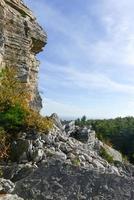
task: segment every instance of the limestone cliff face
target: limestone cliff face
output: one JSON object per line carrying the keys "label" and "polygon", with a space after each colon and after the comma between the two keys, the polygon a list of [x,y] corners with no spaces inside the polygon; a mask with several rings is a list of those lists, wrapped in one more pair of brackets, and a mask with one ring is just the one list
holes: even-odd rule
{"label": "limestone cliff face", "polygon": [[11,66],[19,68],[19,76],[22,82],[26,83],[27,86],[31,94],[31,104],[34,109],[40,110],[41,106],[41,99],[38,90],[37,79],[39,68],[39,62],[36,58],[36,54],[40,52],[46,44],[47,36],[37,22],[31,11],[25,6],[21,0],[0,0],[0,68],[6,66]]}

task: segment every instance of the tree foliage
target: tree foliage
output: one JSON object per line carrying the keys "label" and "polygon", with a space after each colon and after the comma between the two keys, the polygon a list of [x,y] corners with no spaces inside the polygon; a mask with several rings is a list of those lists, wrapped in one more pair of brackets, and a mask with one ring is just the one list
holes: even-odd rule
{"label": "tree foliage", "polygon": [[[109,145],[109,144],[113,146],[115,149],[119,150],[122,154],[127,156],[128,160],[133,163],[134,163],[134,117],[127,117],[123,118],[119,117],[118,118],[112,119],[94,120],[85,120],[87,121],[83,123],[87,125],[87,126],[91,125],[93,130],[95,130],[98,138]],[[80,120],[79,118],[79,124],[81,127],[82,122],[81,118]],[[78,125],[78,120],[76,122]]]}

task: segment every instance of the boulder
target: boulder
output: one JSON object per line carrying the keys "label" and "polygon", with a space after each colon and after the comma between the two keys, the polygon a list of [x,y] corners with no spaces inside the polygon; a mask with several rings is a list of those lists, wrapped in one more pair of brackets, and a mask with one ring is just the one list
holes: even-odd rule
{"label": "boulder", "polygon": [[60,120],[60,119],[56,113],[53,113],[50,118],[51,118],[56,126],[61,130],[63,130],[63,126]]}
{"label": "boulder", "polygon": [[123,160],[122,156],[120,152],[105,144],[103,144],[103,147],[108,154],[112,157],[114,161],[117,161],[122,162]]}
{"label": "boulder", "polygon": [[35,148],[30,154],[30,159],[32,162],[37,163],[43,160],[44,156],[44,150],[40,148]]}
{"label": "boulder", "polygon": [[65,161],[67,158],[66,154],[65,154],[62,152],[55,152],[52,158],[54,158],[56,160]]}
{"label": "boulder", "polygon": [[[53,144],[54,142],[55,144],[55,140],[56,136],[55,132],[53,132],[51,131],[50,133],[46,134],[42,134],[41,137],[42,141],[44,141],[44,144],[49,145]],[[54,134],[53,135],[53,133],[54,133]]]}
{"label": "boulder", "polygon": [[8,180],[1,178],[0,179],[0,194],[5,194],[13,192],[13,191],[15,187],[14,183],[13,183],[9,180]]}
{"label": "boulder", "polygon": [[29,151],[30,145],[29,140],[23,139],[19,139],[15,141],[14,141],[11,146],[11,160],[15,162],[21,163],[24,162],[28,162],[27,155],[28,149]]}
{"label": "boulder", "polygon": [[93,147],[95,143],[96,138],[95,137],[95,131],[91,131],[91,129],[87,127],[86,126],[82,128],[77,126],[75,130],[75,131],[70,134],[70,137],[73,137],[78,140],[84,143],[88,143],[90,144],[88,145]]}
{"label": "boulder", "polygon": [[75,121],[70,121],[72,122],[67,123],[64,125],[64,129],[66,133],[68,136],[73,132],[75,131]]}
{"label": "boulder", "polygon": [[67,159],[67,155],[61,151],[55,151],[55,149],[50,148],[52,149],[47,149],[46,148],[45,153],[48,159],[47,159],[49,162],[49,159],[60,160],[61,161],[65,161]]}
{"label": "boulder", "polygon": [[37,135],[39,136],[34,139],[36,140],[23,139],[19,139],[13,142],[11,146],[11,160],[19,163],[27,163],[29,161],[38,162],[42,160],[44,155],[44,151],[43,149],[45,141],[41,139],[41,136]]}

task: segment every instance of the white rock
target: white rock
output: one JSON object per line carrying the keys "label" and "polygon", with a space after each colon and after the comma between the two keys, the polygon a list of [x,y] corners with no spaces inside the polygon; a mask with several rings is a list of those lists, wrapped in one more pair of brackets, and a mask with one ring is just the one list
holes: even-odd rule
{"label": "white rock", "polygon": [[105,169],[105,167],[97,160],[93,160],[93,165],[98,168],[101,168]]}
{"label": "white rock", "polygon": [[0,196],[0,200],[25,200],[21,198],[16,195],[6,194],[8,195],[2,195]]}
{"label": "white rock", "polygon": [[14,183],[9,180],[1,178],[0,179],[0,191],[4,192],[5,193],[11,193],[14,189],[15,186]]}

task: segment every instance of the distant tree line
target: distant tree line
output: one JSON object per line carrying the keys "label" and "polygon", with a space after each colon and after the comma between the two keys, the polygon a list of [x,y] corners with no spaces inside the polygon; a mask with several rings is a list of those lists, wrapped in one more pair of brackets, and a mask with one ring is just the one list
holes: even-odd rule
{"label": "distant tree line", "polygon": [[126,117],[122,118],[120,117],[113,119],[109,119],[89,120],[84,116],[80,119],[78,119],[75,121],[76,125],[83,126],[87,126],[91,125],[93,130],[95,130],[98,138],[102,141],[107,143],[111,145],[116,149],[122,153],[124,155],[125,155],[130,162],[134,163],[134,117]]}

